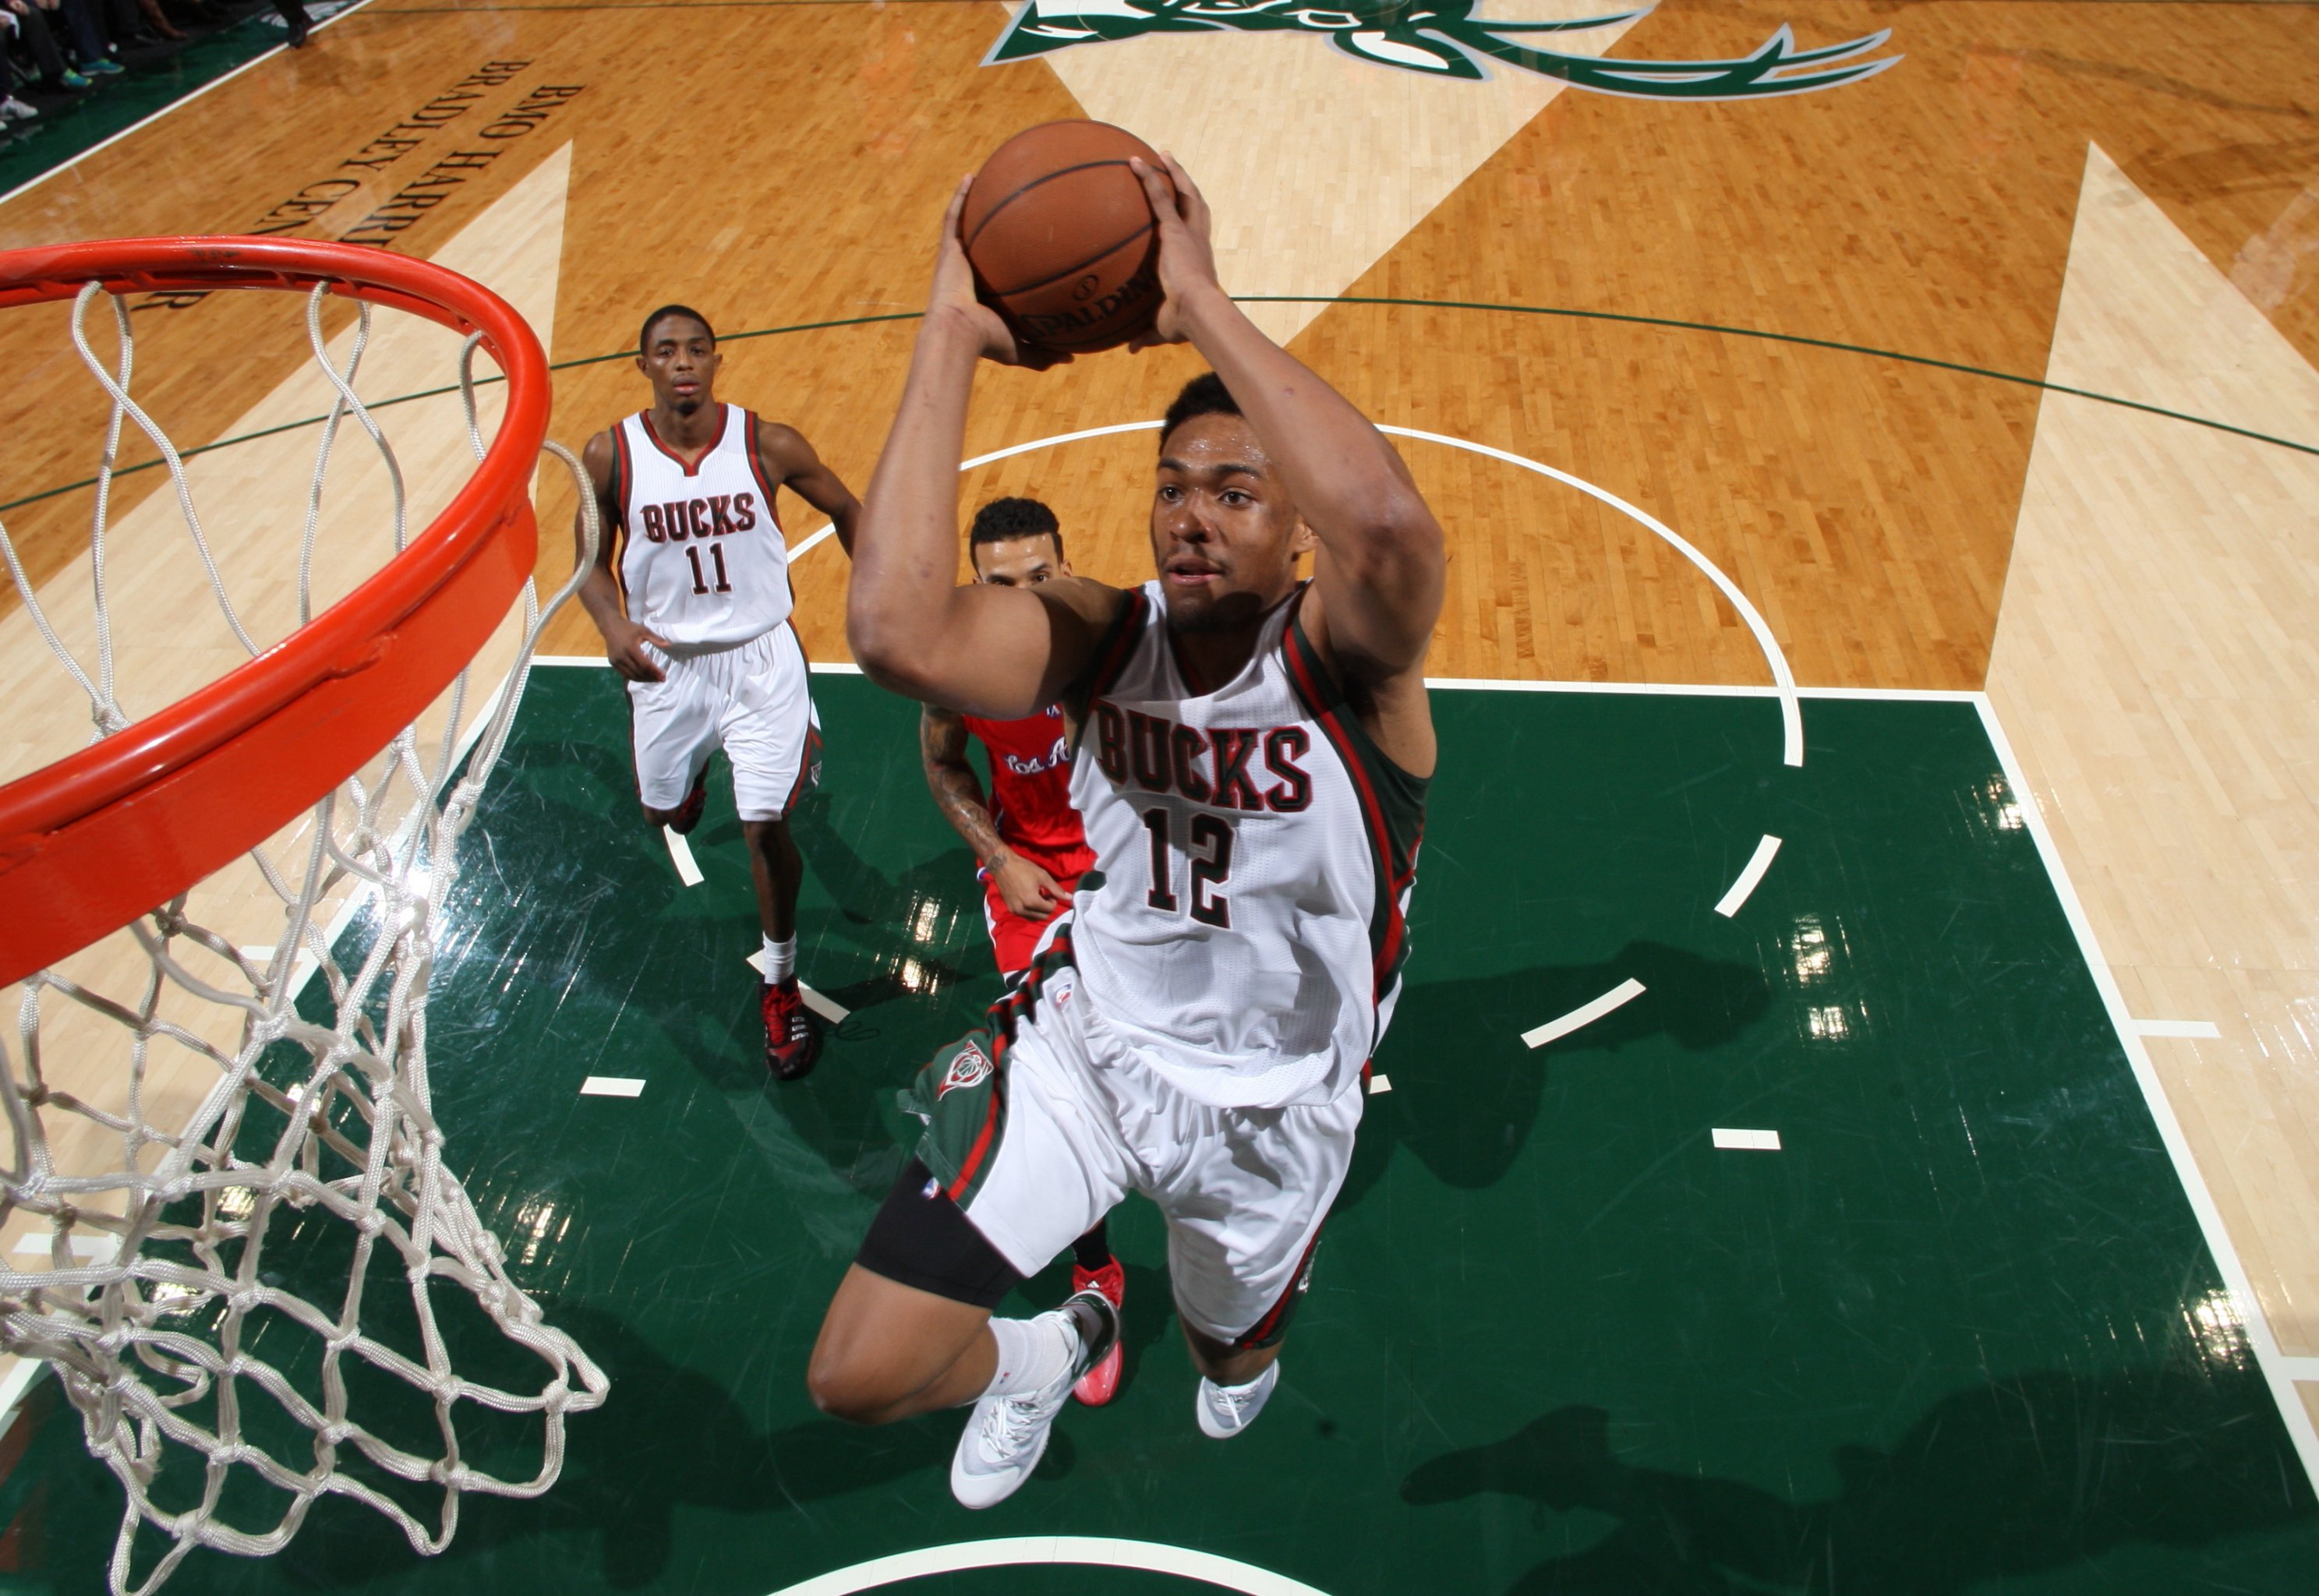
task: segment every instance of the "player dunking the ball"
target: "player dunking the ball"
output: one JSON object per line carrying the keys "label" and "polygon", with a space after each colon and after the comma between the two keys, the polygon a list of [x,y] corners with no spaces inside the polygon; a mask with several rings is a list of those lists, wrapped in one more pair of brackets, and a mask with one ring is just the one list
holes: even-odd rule
{"label": "player dunking the ball", "polygon": [[653,311],[640,330],[637,365],[652,383],[653,405],[591,438],[582,454],[607,534],[578,596],[604,637],[609,661],[628,682],[637,787],[647,821],[689,834],[703,814],[708,759],[720,744],[727,754],[758,901],[766,966],[762,998],[767,1069],[785,1081],[808,1073],[819,1041],[795,979],[795,906],[803,866],[786,820],[792,805],[818,779],[819,736],[805,655],[793,622],[785,541],[775,517],[774,490],[785,485],[833,518],[840,542],[850,553],[861,506],[799,432],[713,397],[720,357],[707,318],[680,304]]}
{"label": "player dunking the ball", "polygon": [[[808,1387],[826,1411],[871,1423],[972,1402],[951,1468],[953,1493],[974,1508],[1001,1501],[1030,1474],[1075,1379],[1115,1342],[1118,1313],[1097,1291],[1027,1321],[992,1317],[1002,1297],[1132,1190],[1150,1196],[1167,1219],[1170,1282],[1200,1379],[1195,1413],[1205,1434],[1229,1438],[1253,1422],[1277,1380],[1277,1351],[1325,1215],[1345,1176],[1362,1106],[1362,1072],[1399,993],[1405,910],[1436,743],[1421,670],[1444,589],[1443,536],[1396,453],[1349,402],[1250,324],[1217,284],[1205,202],[1170,158],[1163,173],[1135,163],[1158,220],[1162,305],[1146,343],[1189,341],[1215,371],[1188,385],[1165,418],[1149,519],[1158,579],[1129,592],[1073,576],[1027,588],[953,584],[956,478],[976,362],[1038,363],[976,296],[952,203],[898,414],[869,490],[849,600],[849,639],[866,672],[905,695],[1003,720],[1065,700],[1082,719],[1072,789],[1098,861],[1046,933],[1026,981],[918,1075],[911,1097],[927,1127],[830,1304],[810,1365]],[[1296,556],[1318,544],[1316,578],[1299,582]]]}
{"label": "player dunking the ball", "polygon": [[[1078,729],[1061,704],[1051,704],[1025,718],[997,722],[926,705],[921,714],[921,753],[929,789],[955,831],[975,851],[986,892],[986,917],[999,972],[1012,987],[1026,977],[1045,926],[1068,907],[1073,888],[1096,860],[1071,798],[1070,753]],[[978,509],[969,532],[969,552],[977,582],[996,586],[1033,587],[1071,573],[1054,511],[1035,499],[1006,497]],[[1124,1270],[1110,1253],[1105,1222],[1101,1219],[1073,1242],[1072,1290],[1098,1289],[1116,1308],[1123,1304]],[[1085,1403],[1102,1406],[1116,1393],[1123,1357],[1116,1344],[1080,1378],[1073,1392]],[[966,755],[969,736],[983,744],[992,776],[988,800]]]}

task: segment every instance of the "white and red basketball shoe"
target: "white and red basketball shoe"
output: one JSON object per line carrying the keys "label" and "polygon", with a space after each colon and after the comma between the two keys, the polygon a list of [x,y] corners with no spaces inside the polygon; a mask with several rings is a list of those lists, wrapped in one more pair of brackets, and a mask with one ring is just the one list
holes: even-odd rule
{"label": "white and red basketball shoe", "polygon": [[[1084,1405],[1098,1406],[1108,1403],[1116,1393],[1121,1375],[1122,1358],[1120,1342],[1115,1339],[1109,1350],[1085,1373],[1073,1388],[1073,1395]],[[1070,1281],[1073,1294],[1094,1290],[1108,1301],[1115,1311],[1123,1310],[1124,1272],[1114,1256],[1099,1270],[1088,1271],[1073,1265]]]}

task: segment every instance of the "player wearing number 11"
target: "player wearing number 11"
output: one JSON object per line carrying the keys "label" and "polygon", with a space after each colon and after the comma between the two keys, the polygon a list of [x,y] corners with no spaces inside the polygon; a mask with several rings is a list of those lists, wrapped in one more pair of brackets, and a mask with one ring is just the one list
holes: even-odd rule
{"label": "player wearing number 11", "polygon": [[727,753],[758,900],[765,966],[762,1001],[768,1068],[779,1079],[796,1080],[810,1069],[818,1041],[795,978],[795,905],[803,866],[786,822],[791,806],[818,778],[820,741],[803,648],[795,630],[784,538],[775,516],[774,490],[785,485],[833,518],[839,542],[851,552],[859,503],[799,433],[713,397],[719,360],[713,331],[699,311],[672,304],[651,312],[641,328],[637,365],[652,384],[654,404],[590,439],[583,453],[605,533],[579,598],[604,637],[609,662],[627,681],[638,793],[648,822],[689,833],[702,816],[708,757],[720,744]]}
{"label": "player wearing number 11", "polygon": [[[972,716],[1007,720],[1063,700],[1081,729],[1071,788],[1096,861],[1046,933],[1026,980],[919,1074],[908,1100],[927,1127],[828,1309],[808,1380],[825,1410],[869,1422],[973,1402],[952,1468],[952,1491],[967,1506],[992,1506],[1029,1477],[1074,1381],[1116,1340],[1117,1311],[1093,1290],[1029,1321],[991,1317],[995,1305],[1132,1190],[1150,1197],[1168,1221],[1169,1278],[1200,1380],[1194,1408],[1202,1432],[1223,1439],[1252,1423],[1277,1379],[1277,1349],[1351,1153],[1365,1069],[1398,993],[1422,802],[1436,749],[1421,667],[1444,590],[1443,536],[1392,446],[1342,396],[1263,335],[1217,284],[1205,202],[1171,159],[1163,173],[1135,164],[1158,221],[1162,308],[1144,344],[1189,341],[1215,370],[1187,386],[1164,419],[1148,518],[1157,580],[1125,591],[1074,575],[1032,586],[954,585],[958,466],[977,362],[1042,364],[976,295],[952,203],[900,409],[869,490],[849,600],[848,636],[862,668],[889,689]],[[1298,557],[1318,546],[1315,578],[1299,581]]]}

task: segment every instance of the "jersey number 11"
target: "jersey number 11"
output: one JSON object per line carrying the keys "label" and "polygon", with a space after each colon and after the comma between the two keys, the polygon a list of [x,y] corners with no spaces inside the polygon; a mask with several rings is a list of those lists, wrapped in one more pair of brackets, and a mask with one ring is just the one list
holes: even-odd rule
{"label": "jersey number 11", "polygon": [[[692,591],[697,596],[712,591],[712,588],[706,578],[697,546],[688,546],[684,550],[691,568],[693,582]],[[720,545],[711,544],[710,552],[716,577],[713,591],[720,593],[731,591]]]}

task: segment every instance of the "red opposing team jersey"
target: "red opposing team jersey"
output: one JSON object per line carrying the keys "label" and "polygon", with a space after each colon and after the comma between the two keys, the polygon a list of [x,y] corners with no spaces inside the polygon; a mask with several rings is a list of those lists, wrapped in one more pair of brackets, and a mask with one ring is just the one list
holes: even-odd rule
{"label": "red opposing team jersey", "polygon": [[1094,863],[1094,854],[1087,848],[1080,817],[1070,801],[1071,754],[1068,726],[1060,705],[1017,720],[996,721],[963,716],[965,728],[986,746],[991,771],[990,811],[999,837],[1010,847],[1068,886]]}

